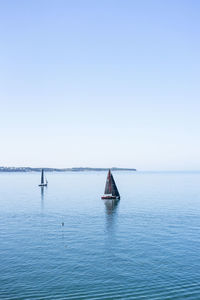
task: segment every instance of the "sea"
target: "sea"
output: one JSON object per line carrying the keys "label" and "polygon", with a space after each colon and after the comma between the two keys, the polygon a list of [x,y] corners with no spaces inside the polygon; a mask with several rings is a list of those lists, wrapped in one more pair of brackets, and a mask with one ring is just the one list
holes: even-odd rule
{"label": "sea", "polygon": [[52,172],[46,173],[49,182],[48,187],[42,188],[38,186],[40,179],[40,174],[36,172],[18,173],[0,173],[0,299],[17,300],[34,299],[38,300],[57,299],[92,299],[96,300],[123,299],[181,299],[200,299],[200,172],[145,172],[115,171],[113,174],[121,196],[121,200],[117,202],[110,200],[100,200],[104,190],[107,172],[84,171],[86,172]]}

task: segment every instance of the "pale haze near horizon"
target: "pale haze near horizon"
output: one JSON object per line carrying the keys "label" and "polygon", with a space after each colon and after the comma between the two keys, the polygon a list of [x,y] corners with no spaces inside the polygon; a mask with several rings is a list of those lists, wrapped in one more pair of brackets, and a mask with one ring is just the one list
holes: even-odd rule
{"label": "pale haze near horizon", "polygon": [[1,106],[1,151],[0,166],[65,167],[130,167],[142,170],[200,170],[200,123],[199,119],[200,107],[199,99],[200,93],[199,79],[200,71],[200,40],[199,1],[91,1],[43,1],[0,1],[0,37],[1,41],[0,54],[1,70],[0,74],[1,86],[0,92]]}

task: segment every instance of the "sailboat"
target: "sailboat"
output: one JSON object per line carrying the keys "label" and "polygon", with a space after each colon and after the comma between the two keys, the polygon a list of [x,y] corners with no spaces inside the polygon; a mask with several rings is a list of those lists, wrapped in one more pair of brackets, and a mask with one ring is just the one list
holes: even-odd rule
{"label": "sailboat", "polygon": [[44,169],[42,169],[41,174],[41,183],[38,185],[42,187],[47,186],[48,182],[45,176],[45,182],[44,179]]}
{"label": "sailboat", "polygon": [[112,174],[110,170],[111,169],[109,169],[107,177],[105,189],[104,194],[101,198],[102,199],[120,199],[120,195],[116,185]]}

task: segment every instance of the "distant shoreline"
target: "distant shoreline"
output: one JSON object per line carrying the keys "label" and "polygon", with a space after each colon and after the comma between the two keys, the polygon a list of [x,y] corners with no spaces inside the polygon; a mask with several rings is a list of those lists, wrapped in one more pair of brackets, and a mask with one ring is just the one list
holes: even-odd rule
{"label": "distant shoreline", "polygon": [[[43,168],[45,172],[75,172],[92,171],[106,171],[110,168],[98,168],[80,167],[74,167],[72,168]],[[42,168],[22,167],[0,167],[0,172],[41,172]],[[111,171],[137,171],[136,169],[132,168],[120,168],[114,167],[109,169],[111,169]]]}

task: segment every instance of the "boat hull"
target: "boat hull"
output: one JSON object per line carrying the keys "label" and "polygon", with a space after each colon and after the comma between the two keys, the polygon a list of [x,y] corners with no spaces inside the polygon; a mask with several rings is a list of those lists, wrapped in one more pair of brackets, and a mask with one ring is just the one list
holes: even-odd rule
{"label": "boat hull", "polygon": [[115,199],[119,200],[121,198],[118,196],[112,196],[108,195],[108,196],[105,195],[100,198],[103,200],[110,199],[117,200]]}

